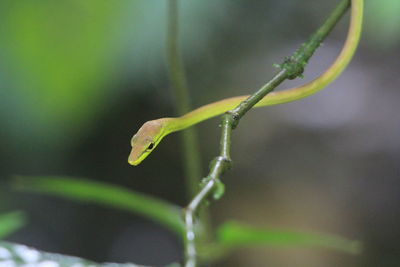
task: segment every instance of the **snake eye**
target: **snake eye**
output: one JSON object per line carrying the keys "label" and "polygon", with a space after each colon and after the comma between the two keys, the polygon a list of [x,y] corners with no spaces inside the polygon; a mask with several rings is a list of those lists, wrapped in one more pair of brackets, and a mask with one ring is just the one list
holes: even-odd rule
{"label": "snake eye", "polygon": [[154,148],[154,144],[155,143],[151,142],[148,147],[147,150],[152,150]]}

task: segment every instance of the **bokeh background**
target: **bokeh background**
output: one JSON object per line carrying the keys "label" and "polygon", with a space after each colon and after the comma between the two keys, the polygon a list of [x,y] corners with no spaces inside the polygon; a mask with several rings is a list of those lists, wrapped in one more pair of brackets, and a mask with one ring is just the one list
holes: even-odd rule
{"label": "bokeh background", "polygon": [[[7,185],[12,175],[62,175],[85,178],[119,185],[155,196],[182,206],[188,202],[184,191],[180,134],[169,135],[151,156],[138,167],[131,167],[126,163],[131,135],[147,120],[174,115],[174,98],[168,84],[165,60],[166,1],[146,0],[104,0],[22,1],[2,0],[0,8],[0,211],[23,210],[28,214],[28,225],[8,239],[44,250],[79,256],[98,261],[132,262],[159,266],[182,258],[181,243],[173,234],[141,217],[93,204],[81,204],[53,197],[16,192]],[[353,61],[343,75],[325,90],[307,99],[293,103],[251,111],[241,122],[234,134],[232,155],[235,167],[224,177],[227,192],[220,201],[212,204],[211,210],[214,226],[230,218],[254,225],[265,225],[338,234],[364,242],[364,252],[357,257],[330,251],[299,249],[272,249],[241,250],[214,266],[400,266],[400,165],[400,89],[400,16],[400,2],[396,0],[367,1],[364,30],[360,47]],[[251,93],[269,79],[274,71],[272,65],[291,53],[318,27],[338,1],[273,1],[181,0],[181,39],[193,106],[198,106],[227,97]],[[335,58],[343,43],[348,23],[347,15],[315,55],[306,70],[304,79],[284,83],[280,89],[304,83],[322,72]],[[219,138],[218,119],[213,119],[196,126],[200,138],[203,172],[207,174],[208,162],[217,154]]]}

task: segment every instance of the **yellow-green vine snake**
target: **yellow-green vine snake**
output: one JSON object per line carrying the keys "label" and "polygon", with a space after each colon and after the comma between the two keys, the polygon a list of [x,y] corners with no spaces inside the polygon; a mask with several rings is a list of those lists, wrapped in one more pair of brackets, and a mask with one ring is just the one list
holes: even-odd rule
{"label": "yellow-green vine snake", "polygon": [[[129,164],[133,165],[137,165],[145,159],[149,155],[165,136],[171,133],[185,129],[200,122],[221,114],[235,107],[249,96],[238,96],[229,98],[200,107],[180,117],[174,118],[163,118],[146,122],[131,139],[131,143],[132,149],[128,159]],[[331,66],[321,75],[310,82],[299,87],[276,92],[271,92],[255,105],[255,107],[260,107],[280,104],[289,102],[304,98],[317,92],[325,87],[335,79],[343,71],[350,61],[358,45],[361,33],[363,12],[363,0],[352,0],[351,5],[351,17],[349,29],[345,43],[339,55]]]}

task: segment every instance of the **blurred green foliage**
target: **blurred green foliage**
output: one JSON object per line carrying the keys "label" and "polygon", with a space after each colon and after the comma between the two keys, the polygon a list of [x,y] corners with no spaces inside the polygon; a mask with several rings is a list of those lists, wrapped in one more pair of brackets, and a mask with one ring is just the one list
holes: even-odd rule
{"label": "blurred green foliage", "polygon": [[18,190],[54,195],[77,201],[96,203],[116,208],[125,210],[139,214],[160,224],[179,235],[183,235],[183,224],[181,218],[181,213],[180,208],[167,202],[145,194],[137,192],[121,187],[109,184],[86,180],[81,178],[61,177],[52,176],[46,177],[25,177],[19,176],[14,179],[14,187]]}
{"label": "blurred green foliage", "polygon": [[360,242],[347,239],[337,236],[318,233],[310,233],[290,230],[286,230],[266,227],[260,228],[233,221],[231,222],[227,222],[221,225],[218,230],[217,237],[218,242],[230,248],[244,247],[267,246],[295,247],[316,248],[326,248],[354,254],[360,252],[361,246]]}
{"label": "blurred green foliage", "polygon": [[[121,25],[121,15],[125,15],[124,8],[133,4],[128,1],[115,1],[97,0],[81,1],[77,0],[63,1],[53,1],[49,0],[37,1],[25,0],[19,1],[0,1],[1,18],[0,35],[0,48],[2,55],[2,80],[1,100],[4,105],[1,114],[3,121],[10,123],[5,128],[17,136],[30,137],[46,137],[47,144],[56,141],[62,144],[60,138],[76,133],[89,126],[92,115],[99,111],[107,95],[106,89],[111,89],[111,83],[116,74],[115,64],[120,52],[118,42],[124,34],[119,29]],[[132,23],[130,30],[134,31],[136,23]]]}
{"label": "blurred green foliage", "polygon": [[379,1],[366,1],[366,8],[365,31],[367,35],[365,39],[373,42],[383,51],[389,48],[392,48],[397,45],[398,47],[400,40],[400,0],[381,0]]}
{"label": "blurred green foliage", "polygon": [[19,211],[15,211],[13,212],[2,214],[0,216],[0,239],[5,237],[11,234],[19,229],[26,224],[26,219],[24,213]]}

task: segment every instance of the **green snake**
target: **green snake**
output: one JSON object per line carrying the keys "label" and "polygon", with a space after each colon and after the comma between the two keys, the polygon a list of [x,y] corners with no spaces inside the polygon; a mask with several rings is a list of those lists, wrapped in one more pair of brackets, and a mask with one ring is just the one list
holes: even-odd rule
{"label": "green snake", "polygon": [[[225,99],[202,106],[180,117],[172,118],[162,118],[145,122],[135,135],[131,138],[131,144],[132,148],[128,160],[129,164],[134,165],[140,164],[154,149],[166,135],[185,129],[198,123],[223,113],[234,108],[249,96],[238,96]],[[345,43],[339,55],[331,66],[321,75],[308,83],[298,87],[276,92],[271,92],[254,106],[259,107],[275,105],[289,102],[304,98],[313,94],[322,89],[338,77],[348,64],[353,56],[358,45],[361,33],[363,12],[363,0],[352,0],[351,5],[351,16],[349,28]]]}

